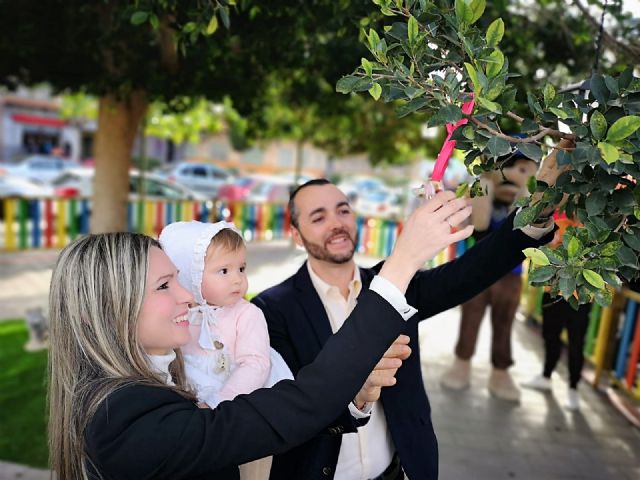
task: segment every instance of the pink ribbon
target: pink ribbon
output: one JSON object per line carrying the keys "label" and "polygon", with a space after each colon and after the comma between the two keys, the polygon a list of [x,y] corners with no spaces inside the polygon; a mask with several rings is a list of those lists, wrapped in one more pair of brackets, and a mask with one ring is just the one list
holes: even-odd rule
{"label": "pink ribbon", "polygon": [[[451,157],[457,141],[450,139],[454,131],[460,126],[468,123],[468,119],[464,118],[454,124],[448,123],[446,127],[448,134],[436,160],[434,168],[431,177],[432,180],[437,181],[441,181],[447,167],[448,162]],[[467,115],[472,113],[474,106],[474,101],[473,99],[463,104],[462,108],[462,112]]]}

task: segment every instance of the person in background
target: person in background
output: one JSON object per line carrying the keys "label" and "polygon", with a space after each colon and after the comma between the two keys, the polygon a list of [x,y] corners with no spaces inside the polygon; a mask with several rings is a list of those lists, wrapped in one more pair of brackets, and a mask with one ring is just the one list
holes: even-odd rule
{"label": "person in background", "polygon": [[[566,408],[573,411],[580,410],[579,396],[577,388],[580,381],[584,362],[584,352],[585,337],[588,327],[591,304],[580,305],[576,311],[563,297],[553,298],[545,291],[542,301],[542,335],[544,342],[544,363],[542,373],[528,381],[520,384],[524,387],[550,393],[552,389],[551,378],[560,358],[563,348],[563,343],[561,337],[563,330],[567,329],[568,339],[568,359],[569,381],[566,404]],[[550,246],[555,248],[562,243],[562,238],[568,226],[578,226],[577,220],[568,218],[565,214],[556,213],[554,216],[558,229]]]}

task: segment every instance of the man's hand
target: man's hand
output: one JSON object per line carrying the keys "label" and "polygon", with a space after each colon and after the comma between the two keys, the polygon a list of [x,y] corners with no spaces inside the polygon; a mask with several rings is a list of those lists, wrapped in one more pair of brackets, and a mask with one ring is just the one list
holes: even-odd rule
{"label": "man's hand", "polygon": [[365,404],[374,402],[379,399],[382,387],[392,386],[396,383],[395,374],[402,364],[402,361],[407,359],[411,353],[411,349],[408,345],[410,338],[405,335],[400,335],[389,348],[378,363],[367,379],[365,383],[354,399],[354,403],[358,409],[364,408]]}
{"label": "man's hand", "polygon": [[409,218],[397,240],[391,255],[384,264],[379,274],[395,285],[401,292],[405,292],[410,280],[417,270],[423,266],[426,261],[432,258],[439,252],[450,245],[466,238],[474,231],[471,225],[454,232],[451,228],[460,226],[469,216],[471,212],[471,207],[464,198],[456,198],[455,193],[450,191],[445,191],[437,194],[431,199],[416,209]]}

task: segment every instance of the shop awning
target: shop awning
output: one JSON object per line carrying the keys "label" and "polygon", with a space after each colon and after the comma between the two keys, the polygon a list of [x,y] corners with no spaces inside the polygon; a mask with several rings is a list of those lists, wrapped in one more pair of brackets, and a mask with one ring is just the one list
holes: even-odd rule
{"label": "shop awning", "polygon": [[55,127],[61,128],[65,126],[66,122],[63,120],[58,118],[54,118],[37,115],[23,114],[13,114],[12,119],[16,122],[26,124],[42,126]]}

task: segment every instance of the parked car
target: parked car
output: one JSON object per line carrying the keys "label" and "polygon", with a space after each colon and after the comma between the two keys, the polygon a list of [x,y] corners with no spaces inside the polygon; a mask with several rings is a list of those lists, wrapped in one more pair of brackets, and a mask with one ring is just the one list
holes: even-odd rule
{"label": "parked car", "polygon": [[354,177],[352,178],[346,179],[337,184],[337,187],[348,197],[351,202],[355,202],[360,197],[374,191],[384,190],[387,188],[382,180],[372,177]]}
{"label": "parked car", "polygon": [[37,198],[51,196],[53,192],[51,187],[40,182],[28,179],[24,177],[9,175],[0,168],[0,219],[4,219],[4,212],[5,202],[1,199],[9,197],[30,198]]}
{"label": "parked car", "polygon": [[32,180],[25,177],[4,174],[0,171],[0,197],[15,197],[32,198],[51,196],[54,190],[50,186],[38,181]]}
{"label": "parked car", "polygon": [[389,190],[374,190],[361,194],[355,201],[353,205],[355,212],[360,215],[368,217],[374,217],[386,219],[392,219],[396,220],[401,218],[403,211],[402,198],[399,193]]}
{"label": "parked car", "polygon": [[222,185],[219,189],[216,198],[223,201],[230,202],[242,201],[246,199],[250,192],[252,187],[256,185],[260,180],[256,177],[241,177],[232,182]]}
{"label": "parked car", "polygon": [[60,157],[43,155],[33,155],[16,164],[4,165],[3,168],[10,174],[14,176],[18,176],[45,183],[49,182],[65,170],[69,168],[78,167],[77,163]]}
{"label": "parked car", "polygon": [[200,192],[205,195],[210,199],[216,197],[219,188],[223,185],[230,182],[233,178],[231,174],[225,170],[210,163],[200,163],[182,162],[172,166],[168,166],[154,172],[167,180],[181,184],[195,191]]}
{"label": "parked car", "polygon": [[[139,187],[144,178],[144,191],[146,196],[151,198],[180,199],[203,201],[208,201],[209,197],[179,184],[170,182],[152,173],[146,173],[143,177],[139,171],[132,169],[129,173],[129,197],[132,201],[138,198]],[[60,175],[51,182],[56,195],[64,197],[80,196],[89,197],[93,194],[94,169],[81,167],[68,170]]]}
{"label": "parked car", "polygon": [[247,201],[253,203],[287,203],[288,201],[290,192],[293,187],[292,181],[285,178],[277,177],[272,177],[260,178],[251,188],[246,198]]}

